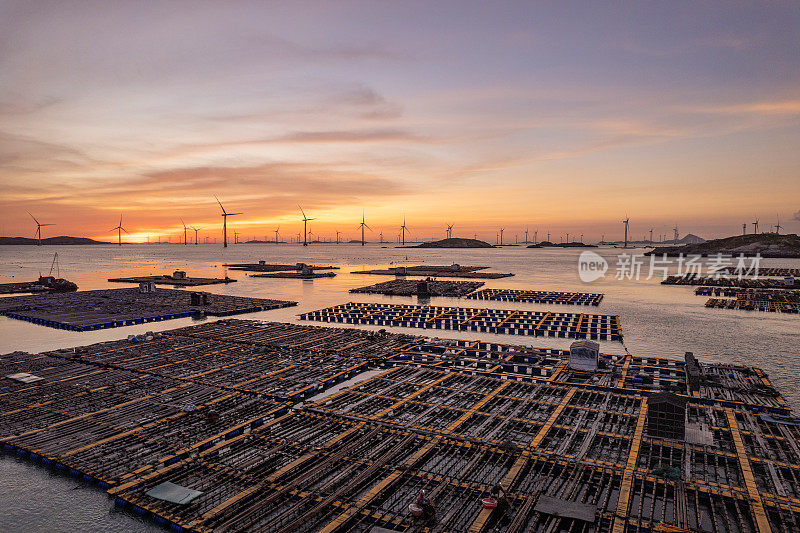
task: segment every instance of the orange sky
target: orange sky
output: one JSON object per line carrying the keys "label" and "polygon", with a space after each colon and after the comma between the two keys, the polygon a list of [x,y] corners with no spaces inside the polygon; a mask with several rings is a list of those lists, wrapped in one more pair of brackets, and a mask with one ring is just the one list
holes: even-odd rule
{"label": "orange sky", "polygon": [[128,3],[35,6],[11,2],[0,7],[0,175],[0,234],[31,236],[36,228],[26,211],[55,226],[43,229],[45,237],[65,234],[111,240],[121,212],[132,241],[182,234],[181,219],[220,240],[221,223],[215,193],[229,210],[245,213],[230,219],[230,227],[247,238],[271,236],[278,225],[283,240],[301,231],[298,203],[315,219],[309,229],[331,239],[339,229],[347,240],[357,238],[362,208],[372,229],[367,239],[394,238],[405,214],[413,238],[442,238],[447,224],[455,224],[454,235],[493,241],[500,226],[510,240],[528,229],[559,236],[585,234],[585,240],[622,239],[622,217],[630,215],[632,236],[672,234],[672,226],[707,238],[740,233],[742,223],[759,218],[764,231],[780,220],[784,233],[800,231],[800,33],[800,7],[789,2],[747,7],[728,3],[645,5],[615,9],[510,2],[503,10],[484,3],[428,3],[240,4],[229,10],[213,3],[152,5]]}

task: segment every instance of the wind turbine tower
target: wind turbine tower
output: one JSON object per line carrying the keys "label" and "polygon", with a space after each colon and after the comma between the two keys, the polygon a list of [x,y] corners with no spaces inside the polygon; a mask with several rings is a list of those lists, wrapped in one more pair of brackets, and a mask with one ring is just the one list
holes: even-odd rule
{"label": "wind turbine tower", "polygon": [[38,221],[29,211],[29,215],[33,218],[37,226],[36,232],[37,240],[37,245],[41,247],[41,227],[55,225],[52,223],[42,224],[38,222]]}
{"label": "wind turbine tower", "polygon": [[452,231],[454,226],[452,224],[448,224],[447,227],[446,234],[446,238],[450,239],[451,237],[452,239]]}
{"label": "wind turbine tower", "polygon": [[406,244],[405,243],[405,234],[407,229],[405,216],[403,220],[403,223],[400,228],[402,233],[402,245]]}
{"label": "wind turbine tower", "polygon": [[198,232],[201,228],[190,227],[195,233],[195,243],[193,244],[197,245],[198,243]]}
{"label": "wind turbine tower", "polygon": [[624,225],[624,248],[628,248],[628,234],[629,222],[629,218],[626,214],[626,220],[625,218],[622,222]]}
{"label": "wind turbine tower", "polygon": [[654,242],[653,241],[653,229],[652,227],[649,231],[650,235],[650,243]]}
{"label": "wind turbine tower", "polygon": [[673,227],[674,235],[674,241],[676,245],[678,242],[679,236],[679,232],[677,224],[677,222],[674,228]]}
{"label": "wind turbine tower", "polygon": [[758,228],[759,220],[757,217],[756,219],[753,223],[754,229],[754,234],[757,234],[758,232]]}
{"label": "wind turbine tower", "polygon": [[124,228],[122,225],[122,215],[121,213],[120,218],[119,225],[111,230],[117,230],[118,232],[118,245],[120,246],[122,245],[121,240],[121,233],[123,230],[126,234],[128,233]]}
{"label": "wind turbine tower", "polygon": [[237,215],[243,214],[241,212],[237,213],[230,213],[226,212],[224,208],[218,198],[214,196],[220,206],[222,211],[221,215],[223,218],[223,241],[224,247],[228,247],[227,238],[227,217]]}
{"label": "wind turbine tower", "polygon": [[500,233],[499,242],[500,246],[503,246],[503,236],[504,228],[501,227],[500,229]]}
{"label": "wind turbine tower", "polygon": [[184,245],[187,245],[187,227],[185,223],[181,217],[180,219],[181,221],[183,226],[184,232]]}
{"label": "wind turbine tower", "polygon": [[[315,219],[306,217],[306,216],[301,206],[298,205],[301,211],[303,217],[302,219],[304,223],[303,246],[308,246],[307,236],[308,234],[307,226],[307,222]],[[299,233],[298,235],[298,241],[299,239]]]}
{"label": "wind turbine tower", "polygon": [[[361,241],[361,245],[364,246],[365,244],[365,240],[364,229],[366,228],[371,230],[368,225],[367,226],[365,222],[365,218],[363,210],[362,209],[362,220],[359,226],[361,230],[362,237]],[[337,235],[337,239],[338,241],[338,237]]]}
{"label": "wind turbine tower", "polygon": [[776,235],[780,233],[780,229],[784,227],[780,225],[780,223],[779,214],[777,217],[777,223],[775,227],[776,231]]}
{"label": "wind turbine tower", "polygon": [[747,224],[745,223],[743,223],[742,228],[743,232],[742,235],[744,235],[746,234],[746,230]]}

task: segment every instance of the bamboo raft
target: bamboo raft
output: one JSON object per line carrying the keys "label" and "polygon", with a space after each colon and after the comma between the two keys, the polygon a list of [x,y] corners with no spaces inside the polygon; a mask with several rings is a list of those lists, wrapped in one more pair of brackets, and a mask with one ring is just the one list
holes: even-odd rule
{"label": "bamboo raft", "polygon": [[300,319],[305,320],[401,327],[480,332],[501,334],[593,339],[598,340],[622,340],[622,333],[618,316],[534,311],[386,304],[352,302],[301,314]]}
{"label": "bamboo raft", "polygon": [[788,285],[781,280],[754,278],[722,277],[717,278],[713,277],[699,277],[695,275],[686,275],[684,276],[669,276],[660,284],[667,285],[678,285],[724,287],[761,289],[787,289],[800,288],[800,282],[796,281]]}
{"label": "bamboo raft", "polygon": [[[566,351],[471,341],[423,338],[353,330],[229,319],[128,340],[33,355],[18,352],[0,357],[8,377],[0,377],[0,442],[3,450],[106,489],[118,506],[176,531],[363,532],[368,531],[518,533],[529,531],[692,531],[759,533],[800,530],[800,423],[763,372],[750,366],[700,363],[689,354],[683,359],[602,354],[596,373],[571,370]],[[312,403],[285,394],[285,400],[239,386],[241,378],[284,374],[286,394],[307,382],[309,375],[291,373],[309,362],[335,365],[320,379],[342,383],[348,376],[332,374],[366,352],[373,341],[377,349],[368,364],[385,370]],[[680,441],[651,433],[649,422],[664,390],[685,402],[686,438]],[[410,514],[408,507],[423,488],[435,507],[435,518],[429,523]],[[188,503],[176,503],[155,495],[165,483],[193,492]],[[481,502],[500,484],[508,505],[488,508]]]}

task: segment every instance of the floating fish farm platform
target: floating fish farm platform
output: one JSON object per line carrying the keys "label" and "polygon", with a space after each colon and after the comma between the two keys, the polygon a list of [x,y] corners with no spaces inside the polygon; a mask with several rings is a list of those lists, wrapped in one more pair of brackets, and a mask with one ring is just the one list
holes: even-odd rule
{"label": "floating fish farm platform", "polygon": [[402,266],[386,269],[381,269],[350,272],[356,274],[388,275],[401,276],[445,277],[489,279],[498,279],[513,276],[513,273],[503,273],[483,272],[483,270],[489,267],[478,267],[454,265],[450,266]]}
{"label": "floating fish farm platform", "polygon": [[727,288],[698,287],[695,291],[697,295],[708,296],[712,295],[716,296],[725,295],[733,298],[711,298],[707,300],[705,307],[716,308],[772,312],[779,312],[796,314],[800,312],[800,290],[774,290]]}
{"label": "floating fish farm platform", "polygon": [[515,335],[545,336],[602,340],[622,340],[622,333],[618,316],[552,312],[411,305],[401,305],[352,302],[302,314],[300,318],[304,320],[416,328],[452,330]]}
{"label": "floating fish farm platform", "polygon": [[203,293],[190,293],[185,291],[169,289],[159,289],[154,292],[141,292],[137,287],[52,294],[40,294],[0,298],[0,315],[51,327],[75,331],[85,331],[124,326],[204,314],[210,316],[223,316],[268,310],[292,306],[297,302]]}
{"label": "floating fish farm platform", "polygon": [[800,288],[800,282],[796,281],[788,285],[782,280],[754,278],[722,277],[718,278],[710,277],[699,277],[695,275],[687,275],[683,276],[669,276],[660,284],[667,285],[680,285],[722,287],[732,287],[762,289],[785,289]]}
{"label": "floating fish farm platform", "polygon": [[[701,363],[690,353],[682,359],[599,354],[594,371],[576,370],[569,351],[376,333],[357,330],[235,320],[225,320],[143,337],[36,355],[16,353],[0,357],[6,377],[0,377],[0,441],[4,450],[99,485],[115,498],[116,505],[177,531],[512,533],[572,531],[615,533],[648,531],[773,532],[800,530],[800,423],[763,372],[753,367]],[[308,362],[346,365],[369,352],[369,368],[384,368],[327,396],[299,403],[289,394],[304,383],[346,382],[350,373],[331,378],[291,373]],[[249,373],[257,381],[275,371],[285,374],[284,398],[243,389],[240,379]],[[417,518],[410,507],[422,489],[431,503],[428,514]]]}
{"label": "floating fish farm platform", "polygon": [[765,268],[759,267],[758,272],[758,276],[777,277],[800,276],[800,268]]}
{"label": "floating fish farm platform", "polygon": [[513,302],[556,304],[598,306],[602,300],[604,295],[597,293],[584,293],[568,292],[546,291],[522,290],[488,288],[469,295],[467,298],[478,300],[506,301]]}
{"label": "floating fish farm platform", "polygon": [[111,278],[106,281],[110,282],[131,283],[147,283],[151,282],[160,285],[185,286],[197,286],[215,284],[225,284],[238,281],[227,277],[223,278],[180,277],[175,277],[172,275],[162,275],[160,276],[139,276],[116,278]]}
{"label": "floating fish farm platform", "polygon": [[478,289],[485,284],[481,282],[455,281],[424,281],[399,279],[384,282],[360,288],[351,289],[350,293],[361,293],[406,296],[415,296],[419,295],[430,296],[462,297]]}
{"label": "floating fish farm platform", "polygon": [[330,278],[337,275],[333,272],[316,273],[312,271],[308,272],[296,271],[298,272],[278,272],[258,274],[253,274],[249,277],[260,278],[271,278],[294,279],[307,279]]}
{"label": "floating fish farm platform", "polygon": [[338,270],[340,267],[330,266],[304,265],[301,263],[291,265],[287,264],[246,263],[226,263],[222,265],[233,270],[239,270],[257,272],[278,272],[299,270],[298,265],[308,266],[307,267],[313,270]]}

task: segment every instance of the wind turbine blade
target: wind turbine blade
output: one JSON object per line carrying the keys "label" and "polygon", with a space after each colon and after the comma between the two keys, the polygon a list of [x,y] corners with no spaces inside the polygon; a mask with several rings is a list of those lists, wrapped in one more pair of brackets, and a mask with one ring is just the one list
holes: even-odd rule
{"label": "wind turbine blade", "polygon": [[127,234],[129,233],[128,231],[123,228],[119,228]]}
{"label": "wind turbine blade", "polygon": [[226,213],[226,216],[230,216],[243,214],[242,212],[239,212],[235,213]]}
{"label": "wind turbine blade", "polygon": [[217,198],[215,194],[214,197],[218,203],[224,215],[225,214],[226,214],[225,210],[218,198]]}
{"label": "wind turbine blade", "polygon": [[37,225],[41,225],[37,222],[39,221],[29,212],[28,213],[31,217],[36,223]]}
{"label": "wind turbine blade", "polygon": [[368,226],[369,225],[364,224],[365,227],[371,231],[373,230]]}
{"label": "wind turbine blade", "polygon": [[51,226],[56,224],[54,223],[49,223],[45,224],[39,224],[39,226]]}

